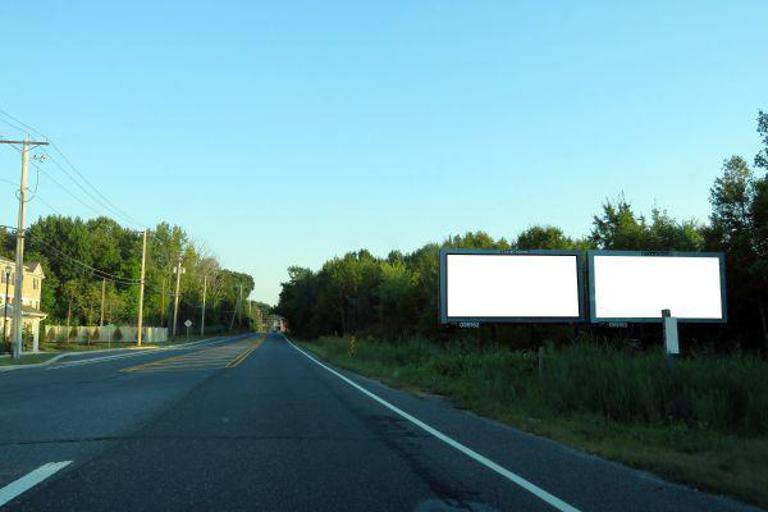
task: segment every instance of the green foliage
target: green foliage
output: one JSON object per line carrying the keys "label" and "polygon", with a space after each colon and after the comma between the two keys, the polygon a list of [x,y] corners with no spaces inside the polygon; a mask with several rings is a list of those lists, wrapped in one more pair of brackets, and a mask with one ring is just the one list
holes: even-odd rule
{"label": "green foliage", "polygon": [[[97,268],[117,280],[107,279],[105,283],[105,321],[111,324],[131,324],[135,322],[138,300],[141,253],[142,235],[105,217],[86,220],[78,218],[52,215],[38,219],[27,230],[27,261],[40,261],[46,274],[41,293],[41,309],[49,315],[48,322],[61,324],[69,317],[73,325],[93,325],[98,322],[101,312],[102,278],[83,265]],[[217,260],[192,243],[188,235],[180,227],[162,223],[149,232],[145,303],[145,322],[149,325],[168,325],[170,295],[175,282],[172,272],[181,254],[184,273],[181,281],[180,316],[197,318],[202,300],[202,286],[204,275],[208,279],[207,319],[209,323],[229,324],[232,310],[238,306],[239,286],[243,285],[243,296],[247,297],[254,288],[252,276],[221,268]],[[13,256],[14,239],[4,228],[0,228],[1,255]],[[82,263],[74,263],[72,257]]]}
{"label": "green foliage", "polygon": [[707,232],[707,243],[712,248],[725,251],[727,256],[727,282],[730,311],[731,335],[746,349],[762,345],[764,353],[768,354],[768,237],[768,176],[758,179],[743,158],[735,156],[724,162],[721,176],[717,178],[711,190],[710,201],[712,205],[711,226]]}
{"label": "green foliage", "polygon": [[76,326],[72,326],[69,331],[68,336],[68,341],[71,340],[77,340],[78,336],[78,329]]}
{"label": "green foliage", "polygon": [[99,327],[95,327],[91,333],[90,338],[91,341],[99,341],[101,336]]}
{"label": "green foliage", "polygon": [[591,242],[599,249],[662,251],[670,250],[687,251],[701,251],[705,243],[701,228],[695,221],[676,222],[665,211],[654,208],[651,213],[650,224],[644,216],[635,214],[630,205],[622,195],[616,202],[607,201],[602,205],[602,214],[594,216]]}
{"label": "green foliage", "polygon": [[[615,200],[606,200],[593,218],[591,233],[584,239],[569,238],[559,227],[549,225],[531,226],[508,241],[480,231],[451,236],[441,244],[430,243],[410,253],[392,251],[384,258],[379,258],[364,250],[349,253],[326,262],[319,271],[296,267],[289,268],[289,280],[283,284],[276,312],[287,318],[291,331],[301,337],[311,338],[332,334],[375,334],[393,340],[415,335],[441,342],[456,336],[455,332],[438,324],[438,255],[441,247],[509,250],[558,249],[586,250],[593,249],[659,251],[722,251],[726,253],[729,323],[726,329],[711,328],[697,331],[696,338],[700,343],[715,343],[721,351],[743,348],[768,354],[768,176],[756,177],[744,158],[734,156],[724,162],[721,176],[714,181],[710,194],[712,210],[708,226],[693,220],[675,220],[664,209],[654,208],[648,217],[637,213],[623,194]],[[768,114],[761,111],[758,118],[758,129],[763,147],[755,159],[755,165],[768,169]],[[483,329],[464,336],[479,341],[496,338],[496,329]],[[528,337],[532,340],[547,329],[536,327]],[[520,336],[508,337],[514,343],[520,343]],[[570,336],[562,329],[560,341]],[[644,329],[638,328],[640,338]]]}
{"label": "green foliage", "polygon": [[564,234],[561,229],[553,226],[533,226],[519,234],[515,245],[517,249],[572,249],[574,246],[574,242]]}
{"label": "green foliage", "polygon": [[112,341],[119,342],[123,340],[123,334],[120,328],[118,327],[117,327],[114,332],[112,336]]}
{"label": "green foliage", "polygon": [[31,349],[33,341],[33,334],[31,325],[25,323],[22,330],[22,340],[23,344],[26,349]]}
{"label": "green foliage", "polygon": [[47,342],[51,343],[55,341],[56,336],[55,335],[55,331],[52,327],[47,330],[46,338]]}

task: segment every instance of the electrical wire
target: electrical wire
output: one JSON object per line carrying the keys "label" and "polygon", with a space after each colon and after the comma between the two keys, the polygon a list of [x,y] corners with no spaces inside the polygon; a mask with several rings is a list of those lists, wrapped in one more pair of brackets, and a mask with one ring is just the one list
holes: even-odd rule
{"label": "electrical wire", "polygon": [[[35,168],[38,173],[38,177],[40,172],[47,176],[52,182],[67,194],[86,208],[93,212],[97,216],[102,216],[102,213],[97,210],[91,205],[83,200],[69,189],[63,185],[50,174],[40,165],[33,161],[31,164],[33,168]],[[23,151],[17,147],[13,146],[11,148],[20,153]],[[17,192],[17,199],[18,197],[18,190]]]}
{"label": "electrical wire", "polygon": [[11,127],[23,133],[27,132],[23,128],[0,117],[0,122],[2,122]]}
{"label": "electrical wire", "polygon": [[148,227],[110,201],[97,187],[93,185],[77,167],[72,162],[55,142],[51,141],[45,134],[2,109],[0,109],[0,114],[12,120],[13,122],[0,118],[1,121],[18,130],[25,132],[24,128],[48,140],[50,145],[67,165],[96,195],[95,196],[87,190],[82,185],[63,165],[46,150],[42,150],[42,153],[52,160],[57,167],[68,176],[73,183],[79,188],[92,200],[104,208],[112,214],[131,224],[144,228]]}

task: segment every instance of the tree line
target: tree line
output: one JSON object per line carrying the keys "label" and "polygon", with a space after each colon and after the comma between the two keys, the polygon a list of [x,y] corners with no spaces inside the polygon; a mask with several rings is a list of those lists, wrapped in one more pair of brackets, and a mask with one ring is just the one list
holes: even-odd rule
{"label": "tree line", "polygon": [[[721,173],[710,189],[711,212],[707,222],[674,219],[664,210],[654,208],[649,216],[638,213],[624,197],[605,201],[593,219],[590,234],[580,238],[569,237],[559,227],[547,225],[529,227],[511,239],[493,237],[481,231],[452,236],[440,243],[429,243],[409,253],[393,251],[382,259],[364,249],[327,260],[318,271],[294,266],[288,268],[289,280],[283,284],[276,312],[285,317],[296,336],[311,338],[328,334],[351,335],[368,334],[394,340],[413,335],[439,340],[455,336],[454,328],[440,326],[438,316],[438,257],[440,247],[492,249],[577,249],[713,251],[724,251],[726,255],[726,279],[729,315],[728,326],[686,327],[696,340],[722,350],[742,349],[768,351],[768,113],[759,111],[757,128],[762,146],[751,167],[745,157],[733,156],[723,162]],[[482,338],[496,335],[496,328],[485,328],[467,336]],[[510,342],[515,342],[522,328],[505,327]],[[573,335],[573,330],[540,327],[564,335]],[[635,333],[641,336],[650,328],[638,326]]]}
{"label": "tree line", "polygon": [[[42,289],[40,310],[48,314],[47,324],[68,323],[72,325],[99,325],[102,313],[102,286],[104,291],[104,324],[135,324],[137,316],[143,233],[122,226],[111,218],[101,217],[85,220],[78,217],[51,215],[38,219],[25,230],[25,262],[41,262],[46,276]],[[183,331],[183,322],[188,318],[199,328],[201,315],[204,277],[207,281],[206,306],[206,325],[213,329],[230,327],[234,315],[236,327],[253,327],[270,313],[270,306],[262,303],[247,303],[247,298],[255,286],[253,278],[247,274],[223,268],[215,257],[194,242],[182,228],[162,222],[148,233],[144,310],[145,326],[171,326],[176,279],[174,271],[180,257],[183,271],[180,286],[178,330]],[[16,236],[14,231],[3,228],[0,234],[2,256],[15,259]]]}

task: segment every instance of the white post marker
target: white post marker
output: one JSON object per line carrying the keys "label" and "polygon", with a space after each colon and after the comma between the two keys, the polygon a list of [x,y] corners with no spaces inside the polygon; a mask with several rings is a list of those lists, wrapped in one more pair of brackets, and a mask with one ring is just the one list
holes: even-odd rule
{"label": "white post marker", "polygon": [[25,492],[71,464],[73,461],[64,461],[60,462],[50,462],[34,470],[4,487],[0,491],[0,507],[1,507]]}
{"label": "white post marker", "polygon": [[678,326],[678,320],[676,317],[672,317],[669,309],[662,310],[662,317],[664,334],[665,348],[666,354],[673,355],[679,355],[680,351],[679,349]]}
{"label": "white post marker", "polygon": [[578,509],[553,495],[517,474],[509,470],[450,437],[366,389],[320,361],[285,338],[291,346],[310,360],[362,393],[426,432],[455,449],[476,462],[482,465],[534,495],[554,508],[562,512],[580,512]]}

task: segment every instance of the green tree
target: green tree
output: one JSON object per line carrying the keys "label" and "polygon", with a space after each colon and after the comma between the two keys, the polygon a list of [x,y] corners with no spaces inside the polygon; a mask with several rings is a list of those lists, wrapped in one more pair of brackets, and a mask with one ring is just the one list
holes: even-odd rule
{"label": "green tree", "polygon": [[646,249],[646,235],[647,227],[644,217],[635,215],[630,204],[622,196],[614,203],[609,200],[602,205],[602,214],[594,216],[591,240],[599,249],[631,250],[641,250]]}
{"label": "green tree", "polygon": [[548,249],[562,250],[574,248],[574,242],[569,237],[565,236],[563,232],[560,228],[553,226],[533,226],[524,231],[519,234],[515,243],[515,248],[523,250]]}

